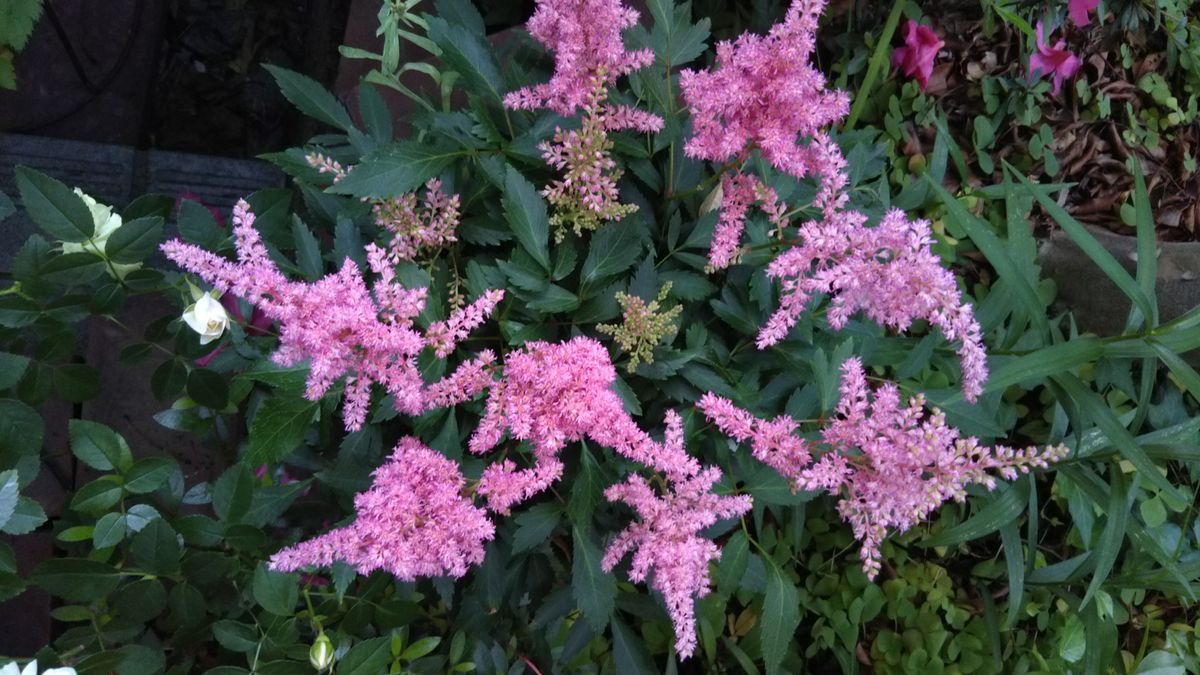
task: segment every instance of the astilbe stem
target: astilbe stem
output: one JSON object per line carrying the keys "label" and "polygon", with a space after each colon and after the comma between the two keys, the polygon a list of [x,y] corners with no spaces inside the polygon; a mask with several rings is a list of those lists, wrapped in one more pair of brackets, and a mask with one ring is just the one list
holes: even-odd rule
{"label": "astilbe stem", "polygon": [[[767,275],[781,282],[780,306],[760,330],[756,343],[761,350],[782,341],[816,295],[831,295],[830,326],[842,328],[854,312],[862,311],[872,320],[899,331],[907,330],[915,319],[923,319],[940,329],[947,340],[959,342],[963,391],[967,400],[975,400],[982,392],[987,370],[980,328],[969,305],[961,301],[955,280],[931,251],[932,236],[926,221],[909,221],[897,210],[890,211],[878,226],[869,227],[863,214],[848,208],[846,160],[826,128],[848,114],[848,98],[843,92],[827,91],[825,77],[811,65],[818,19],[825,5],[824,0],[794,0],[784,20],[764,36],[744,34],[735,41],[719,43],[716,68],[709,71],[685,71],[680,75],[682,92],[692,111],[694,134],[685,147],[690,156],[715,161],[745,160],[756,150],[777,169],[798,179],[817,177],[820,185],[814,203],[822,212],[821,218],[801,225],[798,240],[771,263]],[[739,171],[722,179],[722,209],[709,257],[712,269],[721,269],[737,261],[738,249],[749,207],[759,201],[778,232],[786,225],[781,203],[756,179]]]}
{"label": "astilbe stem", "polygon": [[414,322],[425,306],[426,288],[407,289],[396,281],[394,267],[400,256],[393,248],[383,250],[373,244],[366,246],[369,265],[378,278],[370,292],[356,264],[347,258],[338,272],[311,283],[288,280],[275,264],[254,225],[254,216],[246,202],[240,200],[233,213],[237,263],[176,239],[161,247],[168,258],[220,291],[233,293],[262,310],[267,317],[280,322],[280,346],[271,358],[284,366],[309,361],[306,397],[318,401],[342,375],[347,377],[343,415],[347,429],[360,429],[366,418],[372,384],[379,384],[393,397],[397,410],[406,414],[419,415],[432,407],[465,401],[482,391],[482,385],[491,380],[483,374],[495,356],[485,350],[442,381],[428,386],[423,380],[417,364],[418,356],[427,346],[444,358],[469,331],[480,325],[502,299],[503,290],[491,290],[444,321],[435,322],[423,336]]}
{"label": "astilbe stem", "polygon": [[1001,445],[990,449],[946,424],[944,414],[936,409],[926,416],[923,396],[917,394],[902,406],[898,387],[888,383],[871,392],[860,360],[851,357],[842,366],[841,396],[835,417],[821,433],[822,455],[814,462],[810,462],[812,445],[795,436],[796,424],[785,417],[768,422],[755,418],[729,401],[709,392],[698,403],[701,411],[725,433],[740,441],[750,440],[755,455],[785,476],[797,490],[824,491],[840,497],[837,509],[861,543],[860,555],[865,573],[872,579],[880,570],[880,546],[888,531],[903,532],[925,519],[946,500],[965,501],[967,485],[980,484],[990,490],[997,484],[992,472],[1010,480],[1034,468],[1043,468],[1067,455],[1065,446],[1016,450]]}
{"label": "astilbe stem", "polygon": [[271,568],[282,571],[294,571],[310,566],[328,566],[339,560],[365,575],[382,568],[405,582],[421,577],[463,576],[471,566],[483,561],[485,553],[484,542],[494,539],[494,526],[483,511],[462,495],[465,481],[456,463],[410,437],[400,441],[390,459],[373,473],[372,488],[355,496],[356,517],[351,524],[279,551],[270,559]]}
{"label": "astilbe stem", "polygon": [[[651,585],[662,594],[676,632],[676,652],[683,658],[689,657],[696,647],[695,602],[710,592],[709,563],[720,559],[720,550],[714,542],[700,536],[700,532],[722,519],[741,517],[752,507],[750,495],[718,496],[711,491],[722,475],[717,467],[706,467],[694,476],[673,479],[661,498],[646,479],[636,474],[628,476],[625,482],[610,486],[604,494],[609,501],[626,503],[638,514],[639,521],[632,523],[612,540],[601,561],[602,570],[611,571],[628,553],[633,552],[629,575],[631,581],[642,582],[652,573]],[[665,445],[684,453],[682,422],[676,411],[667,411]]]}

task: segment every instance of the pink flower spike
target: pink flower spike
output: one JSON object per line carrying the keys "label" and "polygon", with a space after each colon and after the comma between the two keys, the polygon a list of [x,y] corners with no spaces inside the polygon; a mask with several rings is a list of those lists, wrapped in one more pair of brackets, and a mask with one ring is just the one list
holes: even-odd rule
{"label": "pink flower spike", "polygon": [[[507,108],[518,109],[548,108],[567,117],[586,105],[593,88],[592,77],[599,76],[607,84],[612,84],[617,78],[653,63],[654,53],[648,49],[627,52],[622,41],[622,31],[637,24],[638,12],[626,6],[619,0],[537,0],[536,8],[526,25],[533,38],[555,53],[555,69],[550,81],[511,92],[503,99]],[[629,122],[642,129],[661,125],[661,119],[653,125],[645,115]]]}
{"label": "pink flower spike", "polygon": [[[695,620],[695,601],[710,592],[709,563],[720,558],[720,550],[715,543],[700,536],[700,532],[721,519],[738,518],[750,510],[752,503],[749,495],[719,496],[711,490],[722,475],[717,467],[707,467],[692,477],[672,482],[669,491],[661,498],[643,477],[635,474],[606,490],[605,495],[609,501],[626,503],[636,511],[640,520],[632,523],[612,540],[601,561],[601,568],[609,572],[632,550],[633,555],[629,576],[633,582],[642,582],[653,570],[652,586],[662,594],[676,633],[675,649],[681,658],[686,659],[693,653],[697,644]],[[668,413],[668,436],[678,433],[678,417]]]}
{"label": "pink flower spike", "polygon": [[271,558],[270,568],[282,571],[295,571],[310,566],[325,567],[342,560],[364,575],[383,568],[405,582],[420,577],[463,576],[471,566],[482,562],[485,554],[484,543],[494,537],[494,526],[482,510],[461,494],[466,481],[455,462],[410,437],[401,440],[390,459],[373,473],[374,483],[369,490],[354,497],[356,517],[353,523],[280,551]]}
{"label": "pink flower spike", "polygon": [[905,25],[905,46],[894,49],[892,62],[905,76],[915,78],[923,92],[926,88],[938,53],[945,44],[933,30],[912,20],[908,20]]}
{"label": "pink flower spike", "polygon": [[1037,50],[1030,58],[1030,69],[1032,77],[1037,78],[1048,74],[1053,76],[1053,86],[1052,93],[1058,96],[1063,81],[1075,77],[1082,65],[1081,59],[1066,48],[1066,41],[1061,39],[1051,47],[1046,39],[1044,25],[1039,21],[1037,25]]}
{"label": "pink flower spike", "polygon": [[1089,13],[1098,8],[1099,0],[1068,0],[1068,12],[1071,19],[1075,26],[1080,27],[1086,26],[1090,21]]}

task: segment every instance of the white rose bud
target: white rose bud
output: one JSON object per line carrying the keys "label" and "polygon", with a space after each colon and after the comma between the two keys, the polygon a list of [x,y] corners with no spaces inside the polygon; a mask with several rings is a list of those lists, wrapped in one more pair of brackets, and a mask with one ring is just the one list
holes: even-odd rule
{"label": "white rose bud", "polygon": [[223,306],[209,294],[204,294],[192,305],[185,310],[182,316],[183,321],[191,328],[200,335],[200,344],[207,344],[219,338],[227,328],[229,320],[228,314]]}
{"label": "white rose bud", "polygon": [[[106,246],[109,239],[123,224],[123,218],[118,214],[113,212],[112,207],[98,202],[92,197],[82,192],[79,188],[74,188],[75,194],[80,197],[88,208],[93,220],[93,234],[89,240],[81,243],[71,242],[62,242],[62,253],[74,253],[87,252],[106,259]],[[128,273],[141,267],[139,263],[129,264],[110,263],[109,273],[122,280]]]}
{"label": "white rose bud", "polygon": [[317,671],[322,672],[331,668],[334,662],[335,651],[332,643],[322,631],[310,648],[309,655],[310,663]]}

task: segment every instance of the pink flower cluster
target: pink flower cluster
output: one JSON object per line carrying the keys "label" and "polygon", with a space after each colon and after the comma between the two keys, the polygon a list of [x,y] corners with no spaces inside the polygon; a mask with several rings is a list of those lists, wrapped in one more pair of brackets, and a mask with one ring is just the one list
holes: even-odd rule
{"label": "pink flower cluster", "polygon": [[[719,519],[738,518],[750,510],[752,504],[749,495],[721,496],[712,493],[712,488],[722,475],[717,467],[708,467],[693,476],[671,482],[666,494],[660,497],[644,478],[636,474],[606,489],[605,496],[610,501],[627,503],[638,515],[640,520],[631,524],[610,542],[601,562],[602,570],[611,571],[631,550],[633,554],[629,575],[631,580],[641,583],[653,571],[652,586],[663,595],[676,632],[676,652],[683,658],[689,657],[697,645],[694,602],[710,592],[709,563],[719,559],[720,551],[715,543],[700,536],[700,532],[716,523]],[[683,453],[683,432],[679,416],[672,410],[667,417],[666,443]]]}
{"label": "pink flower cluster", "polygon": [[[695,135],[686,145],[689,155],[714,161],[743,160],[756,148],[778,169],[797,178],[820,177],[820,187],[814,203],[823,210],[821,218],[801,225],[798,239],[769,265],[768,275],[781,283],[780,306],[760,332],[756,343],[761,350],[784,339],[817,293],[833,296],[828,320],[833,328],[842,328],[854,312],[863,311],[870,319],[897,330],[907,330],[915,319],[924,319],[939,327],[947,339],[960,341],[964,392],[971,401],[980,394],[986,375],[986,360],[979,327],[969,306],[961,301],[954,278],[931,252],[932,236],[925,221],[910,222],[898,211],[891,211],[877,227],[867,227],[865,215],[848,208],[846,161],[825,128],[847,114],[846,94],[825,90],[825,79],[809,62],[815,46],[815,30],[825,0],[794,0],[784,21],[764,36],[746,35],[718,46],[717,69],[705,72],[684,72],[680,85],[693,112]],[[709,255],[710,266],[716,270],[735,263],[749,205],[759,202],[778,232],[786,225],[785,208],[761,181],[740,171],[722,178],[722,210]]]}
{"label": "pink flower cluster", "polygon": [[889,529],[901,533],[921,521],[948,499],[964,502],[968,484],[981,484],[992,490],[997,483],[990,470],[1008,479],[1063,458],[1068,450],[1063,446],[1017,450],[1002,446],[985,448],[973,437],[962,438],[956,429],[946,425],[943,413],[936,410],[926,417],[923,397],[918,394],[902,405],[897,387],[889,383],[877,388],[872,396],[861,362],[851,358],[844,363],[838,414],[820,434],[824,453],[813,463],[808,463],[811,446],[791,433],[796,425],[785,418],[764,422],[710,392],[699,403],[700,410],[724,432],[739,441],[751,441],[755,456],[764,459],[801,490],[826,491],[839,497],[838,510],[862,544],[860,554],[866,574],[873,579],[880,569],[880,546]]}
{"label": "pink flower cluster", "polygon": [[963,393],[969,401],[979,397],[987,377],[986,355],[980,328],[969,305],[960,300],[956,279],[931,250],[932,236],[928,221],[911,221],[900,210],[892,209],[876,227],[866,227],[864,214],[854,211],[840,211],[821,221],[810,221],[798,228],[803,244],[787,249],[768,265],[767,275],[781,282],[780,306],[760,331],[757,342],[760,348],[780,342],[795,324],[814,294],[825,293],[832,297],[827,316],[831,328],[843,328],[852,315],[860,311],[876,323],[904,332],[917,319],[924,319],[941,330],[946,339],[959,342]]}
{"label": "pink flower cluster", "polygon": [[280,324],[281,343],[272,360],[286,366],[309,361],[306,397],[318,401],[341,376],[346,376],[344,416],[347,429],[359,429],[365,420],[373,384],[380,384],[394,399],[398,411],[413,415],[473,398],[490,379],[485,370],[495,357],[485,350],[441,382],[426,385],[417,366],[418,355],[428,346],[444,357],[468,331],[481,324],[503,297],[502,290],[489,291],[442,322],[434,323],[423,336],[413,322],[424,308],[426,288],[408,289],[396,282],[394,267],[401,254],[393,247],[386,251],[372,244],[367,247],[369,265],[378,278],[371,294],[356,264],[347,258],[339,271],[312,283],[291,281],[279,270],[254,226],[254,215],[243,200],[234,208],[233,221],[238,261],[234,262],[176,239],[161,246],[168,259],[197,275],[218,290],[242,297]]}
{"label": "pink flower cluster", "polygon": [[481,478],[478,491],[487,498],[490,510],[505,513],[514,505],[542,491],[561,476],[563,464],[557,455],[568,443],[585,439],[611,448],[627,458],[679,480],[697,474],[700,464],[679,444],[659,444],[643,431],[624,409],[620,398],[612,388],[617,373],[605,348],[593,338],[579,337],[563,343],[530,342],[523,350],[507,355],[503,378],[492,386],[487,402],[486,413],[468,443],[473,453],[486,454],[507,435],[513,439],[531,443],[535,466],[521,470],[509,459],[488,466]]}
{"label": "pink flower cluster", "polygon": [[[535,11],[526,24],[531,36],[555,53],[555,68],[551,81],[509,93],[505,98],[505,105],[510,108],[531,110],[546,107],[567,117],[587,104],[594,88],[593,78],[599,76],[605,86],[614,83],[617,78],[651,64],[655,57],[651,50],[626,51],[622,39],[622,31],[637,24],[638,12],[625,6],[620,0],[538,0]],[[663,121],[658,120],[659,129]]]}
{"label": "pink flower cluster", "polygon": [[390,459],[373,473],[374,482],[369,490],[354,497],[356,515],[353,523],[280,551],[270,558],[271,568],[282,571],[293,571],[310,566],[330,566],[336,561],[346,562],[363,575],[382,569],[405,581],[428,576],[463,576],[471,566],[482,562],[485,554],[484,543],[494,537],[494,526],[483,511],[462,495],[465,481],[456,463],[410,437],[400,441]]}
{"label": "pink flower cluster", "polygon": [[417,196],[412,193],[376,202],[373,209],[377,224],[394,234],[389,248],[401,259],[412,260],[423,250],[435,250],[457,241],[455,230],[459,221],[459,195],[445,195],[441,189],[441,181],[435,178],[425,183],[426,193],[423,203],[418,206]]}
{"label": "pink flower cluster", "polygon": [[[825,77],[811,65],[818,19],[825,4],[824,0],[795,0],[782,23],[775,25],[766,37],[745,33],[735,41],[717,44],[716,69],[708,71],[684,70],[679,77],[682,94],[692,112],[694,135],[684,147],[689,156],[717,162],[742,161],[756,148],[776,169],[800,179],[815,175],[827,183],[840,177],[840,168],[829,161],[828,146],[833,144],[824,129],[847,114],[850,100],[844,92],[827,90]],[[797,142],[802,138],[811,139],[805,146]]]}

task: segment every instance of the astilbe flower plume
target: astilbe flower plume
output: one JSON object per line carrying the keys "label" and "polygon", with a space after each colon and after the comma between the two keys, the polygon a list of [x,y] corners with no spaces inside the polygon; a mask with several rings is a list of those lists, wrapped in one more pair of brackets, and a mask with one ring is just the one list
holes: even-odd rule
{"label": "astilbe flower plume", "polygon": [[682,479],[697,474],[700,464],[682,448],[655,442],[624,409],[620,398],[612,388],[617,374],[605,348],[592,338],[580,337],[561,343],[530,342],[520,351],[507,354],[502,378],[490,388],[485,414],[467,445],[477,455],[491,451],[507,433],[510,438],[532,444],[535,466],[522,470],[509,458],[488,466],[481,477],[478,492],[487,498],[489,509],[502,513],[549,486],[562,475],[563,465],[557,454],[569,443],[585,438],[614,450],[627,458],[661,472],[673,479]]}
{"label": "astilbe flower plume", "polygon": [[265,316],[280,323],[280,347],[272,356],[274,362],[287,366],[309,361],[306,397],[318,401],[341,376],[346,376],[344,418],[347,429],[359,429],[365,420],[373,383],[381,385],[393,398],[398,411],[413,415],[466,400],[481,392],[491,378],[485,372],[495,355],[483,350],[443,380],[429,385],[423,381],[416,359],[427,346],[444,357],[467,332],[482,323],[504,296],[501,290],[488,291],[471,304],[452,313],[447,320],[433,323],[423,336],[414,322],[425,306],[426,288],[408,289],[397,282],[394,267],[401,255],[393,246],[386,250],[368,244],[367,256],[371,271],[378,275],[371,294],[356,263],[347,258],[338,272],[311,283],[290,280],[277,268],[254,225],[254,215],[245,201],[238,201],[233,217],[237,263],[177,239],[161,246],[166,256],[184,269],[201,277],[218,291],[236,294],[261,310]]}
{"label": "astilbe flower plume", "polygon": [[818,19],[825,5],[824,0],[795,0],[782,23],[775,25],[765,37],[746,32],[735,40],[718,43],[715,69],[706,71],[684,70],[680,77],[681,92],[692,113],[694,134],[684,147],[690,157],[718,162],[742,161],[756,148],[775,168],[796,178],[819,177],[826,186],[822,193],[827,200],[836,197],[838,191],[834,183],[841,177],[837,159],[830,155],[837,149],[824,129],[847,114],[850,100],[844,92],[827,90],[825,76],[811,65]]}
{"label": "astilbe flower plume", "polygon": [[[947,425],[943,413],[937,410],[926,416],[924,396],[918,394],[902,404],[897,386],[888,382],[871,393],[861,362],[854,358],[844,362],[837,415],[820,434],[825,451],[815,462],[790,465],[780,462],[771,464],[799,490],[824,491],[839,496],[838,511],[860,541],[864,572],[873,579],[881,567],[880,546],[888,531],[903,532],[925,519],[946,500],[964,501],[968,484],[979,484],[993,490],[997,481],[990,471],[1010,480],[1034,468],[1043,468],[1065,456],[1067,449],[1063,446],[1017,450],[1004,446],[984,447],[974,437],[961,437],[957,430]],[[699,403],[704,414],[735,439],[752,441],[756,456],[807,458],[807,452],[796,452],[797,440],[790,434],[780,434],[780,423],[765,423],[710,392]]]}
{"label": "astilbe flower plume", "polygon": [[622,309],[622,324],[602,324],[597,327],[598,332],[612,336],[621,350],[631,356],[626,371],[633,374],[640,363],[649,364],[653,363],[653,349],[669,335],[677,330],[676,320],[682,311],[682,305],[677,305],[665,311],[660,311],[660,305],[669,295],[672,285],[668,280],[661,288],[655,300],[647,303],[640,297],[617,291],[615,298]]}
{"label": "astilbe flower plume", "polygon": [[364,575],[382,569],[407,582],[420,577],[463,576],[471,566],[482,562],[485,554],[484,543],[494,537],[494,526],[485,513],[462,494],[465,482],[456,462],[424,446],[416,439],[409,437],[400,441],[390,459],[375,471],[371,488],[355,496],[356,519],[350,524],[280,551],[271,558],[270,565],[274,570],[293,571],[311,566],[326,567],[338,561],[348,564]]}
{"label": "astilbe flower plume", "polygon": [[[602,570],[611,571],[628,553],[633,552],[629,576],[632,581],[642,582],[652,573],[651,585],[662,594],[676,633],[676,652],[683,658],[690,656],[696,647],[695,602],[710,592],[709,563],[720,559],[720,550],[714,542],[700,536],[700,532],[722,519],[740,517],[751,509],[752,503],[749,495],[719,496],[711,491],[722,474],[716,467],[706,467],[694,476],[670,481],[669,487],[661,497],[645,478],[637,474],[629,475],[625,482],[610,486],[604,493],[609,501],[627,503],[640,518],[616,536],[608,546],[601,562]],[[676,412],[668,411],[666,423],[667,429],[665,443],[684,453],[682,423]]]}
{"label": "astilbe flower plume", "polygon": [[871,320],[899,331],[906,331],[915,319],[924,319],[941,330],[947,340],[958,341],[964,394],[969,401],[978,398],[987,376],[986,357],[981,331],[970,306],[961,301],[955,277],[932,251],[932,233],[926,220],[909,220],[900,210],[892,208],[876,227],[868,227],[861,212],[845,211],[822,220],[807,222],[798,229],[803,243],[787,249],[769,264],[766,275],[781,282],[780,305],[762,328],[756,341],[761,349],[783,339],[815,294],[824,293],[832,297],[826,319],[835,330],[844,327],[852,315],[861,310]]}
{"label": "astilbe flower plume", "polygon": [[588,104],[596,87],[594,78],[599,77],[604,86],[614,83],[618,78],[653,63],[654,57],[652,50],[627,51],[623,44],[622,31],[637,24],[638,12],[625,6],[621,0],[538,0],[526,27],[532,37],[555,54],[555,71],[549,81],[509,93],[503,101],[508,108],[532,110],[546,107],[567,117]]}
{"label": "astilbe flower plume", "polygon": [[[763,37],[745,33],[734,42],[719,44],[716,70],[683,73],[680,83],[694,116],[695,133],[686,150],[694,156],[715,161],[744,161],[752,150],[758,149],[776,168],[799,179],[814,176],[821,180],[814,204],[821,209],[821,216],[798,227],[798,235],[768,267],[768,276],[781,282],[780,305],[760,331],[756,343],[761,350],[783,340],[818,293],[832,296],[828,322],[835,329],[843,327],[854,312],[863,311],[870,319],[897,330],[907,330],[917,318],[939,327],[948,340],[960,342],[964,395],[972,401],[981,393],[987,370],[980,329],[969,306],[960,300],[955,280],[931,251],[932,237],[926,222],[907,220],[900,211],[891,211],[876,227],[867,227],[865,215],[848,207],[846,159],[824,128],[845,116],[848,106],[844,93],[826,91],[824,77],[810,65],[823,0],[794,0],[784,21]],[[722,178],[722,209],[709,254],[710,269],[720,269],[736,262],[748,207],[759,202],[781,237],[787,224],[786,208],[760,179],[738,170]]]}

